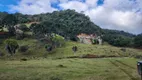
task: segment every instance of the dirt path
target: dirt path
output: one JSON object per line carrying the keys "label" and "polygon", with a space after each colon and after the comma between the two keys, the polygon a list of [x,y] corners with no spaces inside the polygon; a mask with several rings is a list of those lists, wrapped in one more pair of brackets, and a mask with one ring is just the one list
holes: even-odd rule
{"label": "dirt path", "polygon": [[112,63],[115,67],[119,67],[117,68],[119,69],[123,72],[128,76],[129,76],[131,80],[139,80],[139,78],[137,77],[133,77],[135,76],[131,75],[132,74],[125,69],[123,68],[125,67],[131,69],[129,70],[134,70],[135,68],[128,65],[120,61],[116,60],[114,61],[110,61],[110,63]]}

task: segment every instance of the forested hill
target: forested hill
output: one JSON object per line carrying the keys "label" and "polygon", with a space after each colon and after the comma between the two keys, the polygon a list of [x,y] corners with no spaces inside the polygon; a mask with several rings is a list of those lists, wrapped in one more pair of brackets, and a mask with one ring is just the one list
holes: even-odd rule
{"label": "forested hill", "polygon": [[[88,16],[85,16],[85,14],[78,13],[73,10],[64,10],[62,11],[55,11],[52,13],[41,14],[35,15],[25,15],[18,13],[13,14],[17,20],[17,24],[33,22],[40,22],[40,24],[35,26],[34,31],[35,33],[35,31],[42,32],[39,34],[45,34],[43,33],[51,32],[59,34],[65,37],[73,38],[74,39],[76,35],[81,34],[79,33],[95,34],[101,35],[102,33],[101,28],[93,23]],[[5,15],[10,15],[6,13],[5,13]],[[4,18],[4,16],[1,16],[1,18]],[[3,13],[0,14],[1,15],[3,15]],[[37,27],[41,26],[40,27],[40,28]],[[11,18],[10,20],[12,20]],[[5,24],[4,22],[3,24]]]}
{"label": "forested hill", "polygon": [[[38,35],[50,33],[55,33],[64,36],[65,38],[68,37],[72,40],[76,40],[76,35],[77,35],[81,33],[91,34],[104,35],[102,39],[112,45],[117,46],[134,46],[134,43],[137,43],[138,40],[134,39],[136,37],[133,34],[122,31],[112,30],[106,29],[102,29],[90,20],[90,18],[84,14],[75,12],[75,10],[71,10],[67,9],[69,10],[55,11],[51,13],[47,13],[35,15],[24,15],[20,13],[10,14],[9,14],[5,12],[0,12],[0,28],[6,26],[26,23],[35,22],[40,22],[40,24],[34,24],[30,26],[34,33]],[[10,30],[11,30],[9,26],[8,28]]]}
{"label": "forested hill", "polygon": [[[113,30],[103,29],[103,30],[98,26],[92,22],[91,22],[89,17],[84,15],[85,14],[82,14],[78,13],[73,10],[64,10],[62,11],[55,11],[52,13],[46,13],[35,15],[24,15],[20,13],[18,13],[12,14],[16,17],[18,25],[19,24],[23,23],[36,22],[42,22],[51,21],[59,25],[55,25],[57,26],[55,27],[59,26],[58,27],[62,25],[62,26],[66,27],[65,26],[69,28],[75,27],[78,30],[83,30],[84,28],[84,32],[87,33],[92,33],[94,32],[100,34],[109,34],[122,35],[131,37],[135,35],[122,31]],[[0,12],[0,25],[4,24],[2,22],[2,21],[5,17],[6,17],[6,19],[9,14],[5,12]]]}

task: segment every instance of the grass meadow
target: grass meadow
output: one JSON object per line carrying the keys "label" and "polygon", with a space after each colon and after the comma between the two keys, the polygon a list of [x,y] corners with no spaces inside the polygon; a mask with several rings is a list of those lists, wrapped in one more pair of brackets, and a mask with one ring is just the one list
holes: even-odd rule
{"label": "grass meadow", "polygon": [[[72,42],[68,41],[63,47],[55,49],[51,52],[47,52],[44,47],[44,46],[34,39],[26,39],[22,40],[18,40],[18,44],[21,46],[23,45],[27,45],[30,47],[26,54],[18,52],[13,56],[9,56],[7,52],[5,52],[4,48],[4,44],[0,45],[0,50],[6,55],[2,57],[0,57],[0,80],[140,80],[140,76],[138,75],[137,68],[137,61],[139,61],[139,59],[134,58],[137,56],[141,56],[142,54],[141,50],[129,48],[126,48],[126,51],[122,51],[120,47],[116,47],[108,45],[93,45],[83,44],[76,42]],[[100,56],[104,56],[107,58],[90,58],[92,59],[86,58],[68,58],[66,57],[75,56],[81,56],[85,54],[91,54]],[[78,47],[78,51],[74,54],[72,50],[72,46],[76,46]],[[28,60],[26,61],[22,61],[21,58],[25,58]],[[113,57],[106,57],[109,56],[116,56],[115,58]]]}
{"label": "grass meadow", "polygon": [[136,64],[138,60],[133,58],[105,58],[99,59],[101,58],[95,59],[76,59],[78,58],[70,59],[46,59],[42,58],[44,59],[37,59],[25,61],[14,60],[8,61],[10,60],[5,61],[1,60],[0,63],[0,80],[140,80],[140,78],[137,72],[137,69]]}

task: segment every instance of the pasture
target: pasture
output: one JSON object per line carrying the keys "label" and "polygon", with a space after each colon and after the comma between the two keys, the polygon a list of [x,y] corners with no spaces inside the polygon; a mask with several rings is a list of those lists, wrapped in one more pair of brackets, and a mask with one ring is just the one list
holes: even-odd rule
{"label": "pasture", "polygon": [[[4,44],[0,45],[0,47],[1,51],[5,53],[5,56],[1,57],[0,58],[0,80],[140,80],[140,76],[138,75],[136,63],[140,60],[133,57],[141,56],[142,55],[141,50],[134,49],[130,48],[125,48],[126,50],[125,51],[121,50],[123,48],[119,47],[116,47],[108,45],[93,45],[83,44],[76,42],[72,42],[68,41],[63,47],[54,49],[52,52],[47,52],[42,44],[41,44],[34,39],[25,39],[23,40],[18,40],[18,44],[21,46],[23,45],[27,45],[30,47],[26,53],[26,55],[17,51],[17,53],[13,56],[9,56],[4,50]],[[86,55],[87,54],[95,55],[99,56],[103,56],[103,58],[81,58],[82,55]],[[78,51],[74,54],[72,50],[72,46],[76,46],[78,47]],[[70,57],[74,57],[72,56],[77,56],[80,58],[67,58]],[[27,61],[23,61],[20,59],[24,58],[28,60]],[[109,56],[114,56],[112,57],[107,57]]]}
{"label": "pasture", "polygon": [[140,78],[137,72],[137,69],[136,64],[138,60],[133,58],[129,58],[125,57],[126,58],[110,58],[86,59],[76,59],[78,58],[70,59],[45,59],[47,58],[32,59],[27,61],[13,60],[7,60],[5,61],[1,60],[0,63],[0,80],[140,80]]}

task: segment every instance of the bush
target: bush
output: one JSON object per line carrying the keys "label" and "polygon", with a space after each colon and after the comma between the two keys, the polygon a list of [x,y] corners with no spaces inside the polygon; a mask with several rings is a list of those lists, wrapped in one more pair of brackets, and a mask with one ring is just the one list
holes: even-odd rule
{"label": "bush", "polygon": [[19,28],[21,30],[25,32],[30,30],[27,26],[23,24],[24,25],[20,25]]}
{"label": "bush", "polygon": [[0,56],[4,56],[5,54],[4,53],[0,51]]}
{"label": "bush", "polygon": [[50,52],[51,50],[52,52],[52,45],[48,44],[46,44],[45,47],[46,51]]}
{"label": "bush", "polygon": [[98,44],[99,43],[97,39],[92,39],[91,38],[92,44]]}
{"label": "bush", "polygon": [[62,47],[65,43],[64,37],[61,36],[56,34],[52,34],[54,35],[52,39],[53,46],[56,48],[57,47]]}
{"label": "bush", "polygon": [[4,43],[7,45],[14,46],[12,47],[18,48],[19,46],[16,40],[12,39],[7,39],[7,41],[6,39]]}
{"label": "bush", "polygon": [[16,30],[16,39],[18,40],[22,40],[24,38],[24,34],[22,30]]}
{"label": "bush", "polygon": [[20,46],[18,50],[20,52],[25,52],[30,48],[26,45],[22,46]]}
{"label": "bush", "polygon": [[2,38],[1,40],[0,38],[0,44],[4,43],[3,42]]}
{"label": "bush", "polygon": [[19,46],[16,40],[12,39],[7,39],[7,41],[6,39],[4,43],[6,44],[6,49],[8,53],[12,55],[16,53],[16,48],[17,50]]}
{"label": "bush", "polygon": [[33,38],[33,36],[32,32],[24,32],[24,38]]}

